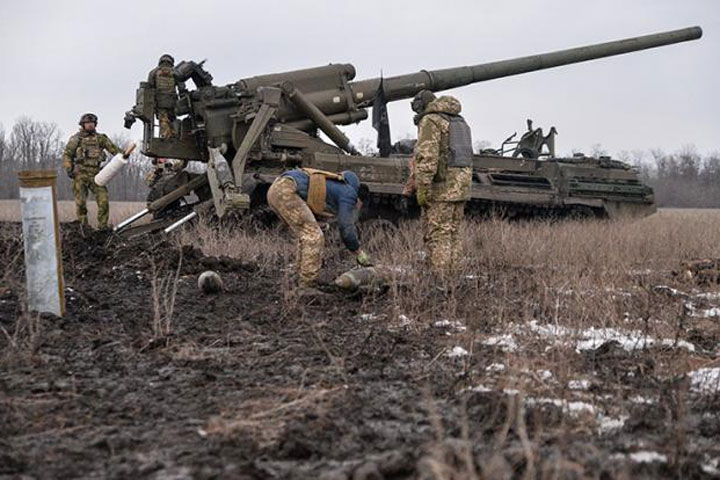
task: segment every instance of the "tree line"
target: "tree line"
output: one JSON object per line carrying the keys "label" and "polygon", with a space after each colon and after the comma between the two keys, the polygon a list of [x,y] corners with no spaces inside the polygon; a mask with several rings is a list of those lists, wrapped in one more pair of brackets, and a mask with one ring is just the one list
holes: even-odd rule
{"label": "tree line", "polygon": [[659,207],[698,208],[720,208],[720,151],[716,151],[706,155],[701,155],[693,145],[686,145],[676,152],[669,153],[656,149],[646,151],[622,152],[618,155],[619,159],[633,165],[639,172],[641,179],[654,188],[656,201]]}
{"label": "tree line", "polygon": [[[704,208],[720,208],[720,151],[703,156],[692,146],[686,146],[674,153],[667,153],[660,150],[621,152],[617,158],[632,165],[638,170],[641,179],[654,188],[657,202],[659,207]],[[58,171],[58,194],[60,199],[69,200],[73,198],[70,182],[62,166],[62,154],[67,138],[62,135],[55,123],[36,121],[28,117],[20,117],[8,132],[0,124],[0,199],[18,198],[17,171],[45,169]],[[137,148],[129,159],[129,163],[108,186],[111,201],[144,201],[148,191],[143,178],[151,168],[150,160],[139,153]],[[361,139],[359,143],[362,151],[370,154],[375,153],[373,143],[370,139]],[[114,143],[122,149],[129,141],[128,136],[110,135]],[[600,145],[593,145],[590,152],[594,156],[607,155]]]}
{"label": "tree line", "polygon": [[[55,170],[58,176],[57,187],[59,200],[72,200],[73,196],[71,183],[62,164],[63,149],[70,136],[64,137],[55,123],[36,121],[28,117],[20,117],[8,132],[1,124],[0,127],[0,199],[13,199],[19,197],[19,188],[17,172],[23,170]],[[144,182],[144,176],[152,168],[149,159],[140,154],[137,150],[129,157],[127,166],[107,185],[111,201],[141,201],[146,198],[148,190]],[[122,150],[129,142],[128,137],[120,135],[109,135],[112,141]]]}

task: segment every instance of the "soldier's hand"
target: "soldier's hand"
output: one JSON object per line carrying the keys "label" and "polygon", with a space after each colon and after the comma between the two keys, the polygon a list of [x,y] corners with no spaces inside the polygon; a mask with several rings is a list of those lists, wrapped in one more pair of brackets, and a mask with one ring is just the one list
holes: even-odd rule
{"label": "soldier's hand", "polygon": [[412,197],[416,192],[416,187],[414,183],[412,183],[408,182],[404,187],[402,193],[403,196],[408,197]]}
{"label": "soldier's hand", "polygon": [[358,251],[356,258],[357,264],[362,267],[368,267],[373,265],[369,256],[369,255],[362,249]]}
{"label": "soldier's hand", "polygon": [[416,196],[417,202],[421,207],[425,207],[427,205],[428,195],[428,190],[424,187],[419,187],[418,185],[416,192]]}
{"label": "soldier's hand", "polygon": [[74,169],[72,168],[68,168],[70,169],[66,169],[66,172],[69,179],[74,179]]}

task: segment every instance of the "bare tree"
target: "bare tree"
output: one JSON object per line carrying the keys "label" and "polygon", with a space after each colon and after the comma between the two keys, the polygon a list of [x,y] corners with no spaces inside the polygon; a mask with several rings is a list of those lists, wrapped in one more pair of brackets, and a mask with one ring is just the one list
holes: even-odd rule
{"label": "bare tree", "polygon": [[[15,198],[18,193],[17,170],[44,169],[56,170],[61,162],[61,151],[62,147],[59,130],[56,124],[47,122],[37,122],[28,117],[21,117],[15,122],[8,138],[3,129],[2,136],[2,162],[0,166],[0,172],[5,180],[0,187],[0,196],[4,198]],[[67,188],[61,184],[59,190],[61,197],[65,195]]]}

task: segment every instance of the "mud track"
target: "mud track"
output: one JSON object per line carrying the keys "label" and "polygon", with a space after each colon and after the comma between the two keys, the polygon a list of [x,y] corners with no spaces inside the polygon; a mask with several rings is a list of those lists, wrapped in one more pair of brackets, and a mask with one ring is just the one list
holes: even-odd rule
{"label": "mud track", "polygon": [[[63,224],[64,258],[68,314],[62,319],[42,317],[40,331],[25,347],[13,347],[5,337],[0,342],[5,354],[0,365],[0,478],[263,478],[431,478],[435,462],[460,468],[466,462],[481,464],[487,478],[521,475],[526,459],[521,436],[511,430],[501,449],[493,449],[512,404],[501,392],[468,391],[463,372],[468,370],[442,355],[449,348],[446,332],[431,325],[407,327],[401,319],[367,314],[391,309],[384,294],[348,296],[335,292],[313,300],[296,302],[285,295],[286,276],[280,264],[268,271],[227,258],[208,258],[196,249],[150,239],[124,241],[99,233],[81,233],[76,224]],[[675,476],[668,466],[649,463],[624,468],[611,459],[613,445],[639,433],[674,438],[663,426],[665,411],[647,411],[614,437],[600,439],[589,429],[566,430],[566,436],[544,439],[541,449],[551,456],[561,444],[565,462],[577,464],[577,475],[563,478],[616,478],[620,473],[647,478]],[[10,264],[0,295],[0,325],[10,334],[23,314],[20,225],[0,224],[0,251]],[[169,333],[160,335],[151,328],[154,315],[152,279],[172,278],[181,256],[178,290]],[[198,293],[196,275],[209,267],[221,271],[227,291],[214,297]],[[542,416],[545,429],[563,423],[561,413],[545,407],[527,411],[528,418]],[[473,364],[492,363],[494,351],[480,349],[472,354]],[[686,478],[702,477],[697,462],[684,466]],[[720,430],[720,423],[709,423],[705,427]]]}

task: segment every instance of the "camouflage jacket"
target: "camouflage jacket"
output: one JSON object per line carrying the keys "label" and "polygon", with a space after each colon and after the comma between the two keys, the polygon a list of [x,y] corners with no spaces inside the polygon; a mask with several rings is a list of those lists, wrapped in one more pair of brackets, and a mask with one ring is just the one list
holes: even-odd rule
{"label": "camouflage jacket", "polygon": [[75,166],[79,166],[91,170],[99,170],[99,166],[105,159],[104,149],[114,155],[120,153],[120,149],[104,134],[96,132],[86,132],[82,130],[71,136],[63,152],[63,165],[66,170],[69,170]]}
{"label": "camouflage jacket", "polygon": [[448,168],[449,152],[449,121],[440,114],[458,115],[462,109],[458,100],[450,96],[441,96],[429,104],[423,113],[418,125],[418,140],[415,151],[414,162],[415,181],[418,188],[427,188],[429,193],[428,200],[433,201],[465,201],[469,199],[472,179],[472,167],[456,168]]}

